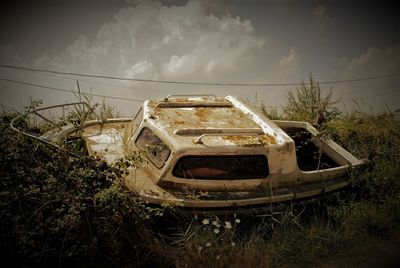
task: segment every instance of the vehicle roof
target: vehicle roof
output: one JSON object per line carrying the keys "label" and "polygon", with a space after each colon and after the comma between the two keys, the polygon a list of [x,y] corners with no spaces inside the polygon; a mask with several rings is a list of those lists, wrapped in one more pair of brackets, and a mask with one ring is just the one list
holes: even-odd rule
{"label": "vehicle roof", "polygon": [[290,142],[290,138],[277,126],[271,121],[254,110],[243,101],[236,97],[230,96],[223,98],[218,98],[213,96],[193,97],[168,97],[162,100],[149,100],[144,103],[144,120],[159,130],[159,134],[169,141],[177,147],[202,145],[217,146],[237,145],[240,146],[269,146],[282,144],[286,142]]}

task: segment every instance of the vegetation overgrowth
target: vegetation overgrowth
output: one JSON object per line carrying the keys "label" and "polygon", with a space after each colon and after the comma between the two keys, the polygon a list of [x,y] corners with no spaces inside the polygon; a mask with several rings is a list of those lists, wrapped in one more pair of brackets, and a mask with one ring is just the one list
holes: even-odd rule
{"label": "vegetation overgrowth", "polygon": [[[308,85],[303,85],[294,95],[289,92],[289,102],[281,116],[273,112],[273,117],[284,119],[311,121],[324,135],[328,135],[358,157],[369,159],[368,167],[349,173],[350,186],[343,191],[325,195],[318,199],[282,205],[258,215],[245,215],[235,214],[186,217],[178,208],[163,207],[159,208],[151,207],[125,188],[121,176],[129,165],[135,165],[135,161],[124,159],[112,166],[94,157],[74,158],[64,152],[58,152],[12,131],[8,126],[13,114],[3,113],[1,117],[0,156],[1,161],[0,180],[0,251],[3,262],[13,266],[108,266],[217,267],[275,267],[290,266],[303,267],[320,263],[322,259],[373,239],[389,239],[398,229],[400,221],[400,123],[398,115],[389,112],[378,115],[357,112],[341,113],[335,107],[330,95],[322,98],[318,83],[314,81]],[[21,121],[19,126],[29,128],[29,123]]]}

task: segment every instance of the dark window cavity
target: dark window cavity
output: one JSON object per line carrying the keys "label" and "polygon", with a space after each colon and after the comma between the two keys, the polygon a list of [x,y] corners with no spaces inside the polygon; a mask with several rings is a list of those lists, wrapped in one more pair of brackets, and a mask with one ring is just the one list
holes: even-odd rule
{"label": "dark window cavity", "polygon": [[179,159],[173,170],[173,175],[180,178],[191,179],[206,179],[210,180],[227,179],[249,179],[266,178],[269,174],[268,161],[265,155],[237,155],[235,156],[185,156]]}

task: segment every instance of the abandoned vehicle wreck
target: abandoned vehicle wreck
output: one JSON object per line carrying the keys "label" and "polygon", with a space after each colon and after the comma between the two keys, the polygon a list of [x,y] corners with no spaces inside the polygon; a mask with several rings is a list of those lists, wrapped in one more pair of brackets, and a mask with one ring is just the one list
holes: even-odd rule
{"label": "abandoned vehicle wreck", "polygon": [[[86,121],[82,125],[82,133],[89,154],[103,157],[110,164],[120,158],[139,153],[147,160],[130,170],[124,179],[128,188],[137,193],[145,200],[154,204],[169,203],[193,209],[219,209],[244,208],[269,205],[282,202],[314,197],[324,193],[340,189],[349,183],[346,177],[349,170],[365,163],[328,138],[320,139],[318,131],[308,123],[289,121],[272,121],[255,108],[239,98],[234,96],[218,97],[211,95],[197,96],[172,95],[163,99],[145,101],[134,118],[122,118]],[[40,138],[46,141],[53,142],[76,131],[73,126],[66,126],[61,130],[50,131]]]}

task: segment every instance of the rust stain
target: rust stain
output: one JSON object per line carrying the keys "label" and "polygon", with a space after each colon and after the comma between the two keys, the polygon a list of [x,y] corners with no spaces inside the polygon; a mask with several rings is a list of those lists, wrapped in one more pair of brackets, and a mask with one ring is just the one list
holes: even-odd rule
{"label": "rust stain", "polygon": [[240,135],[236,136],[221,136],[222,139],[226,141],[230,142],[237,145],[246,146],[253,146],[262,145],[262,143],[254,136],[243,136]]}
{"label": "rust stain", "polygon": [[227,120],[230,124],[235,125],[249,124],[253,126],[258,126],[257,124],[250,120],[248,120],[248,117],[243,112],[238,110],[235,108],[229,108],[227,118]]}
{"label": "rust stain", "polygon": [[189,102],[189,99],[187,98],[172,98],[174,99],[170,99],[167,101],[172,102]]}
{"label": "rust stain", "polygon": [[172,126],[180,125],[184,125],[186,122],[182,120],[177,120],[171,123]]}
{"label": "rust stain", "polygon": [[[158,107],[156,102],[151,102],[153,110],[151,114],[161,122],[170,127],[170,132],[177,128],[186,127],[206,127],[223,128],[238,127],[238,128],[246,126],[251,127],[258,127],[257,123],[247,117],[246,114],[234,107],[189,107],[190,109],[175,108],[175,107],[168,108]],[[188,100],[179,98],[177,99],[172,99],[167,102],[187,101]],[[202,102],[208,102],[204,99],[200,101],[191,101],[191,103]],[[227,102],[223,99],[215,99],[221,102]],[[163,101],[158,103],[164,103]]]}
{"label": "rust stain", "polygon": [[162,114],[161,108],[157,107],[155,107],[154,110],[154,114],[158,116],[161,114]]}
{"label": "rust stain", "polygon": [[222,139],[233,143],[238,145],[247,146],[254,146],[263,145],[263,146],[272,144],[276,144],[276,139],[270,135],[268,134],[263,134],[265,135],[255,136],[242,135],[232,136],[221,136]]}
{"label": "rust stain", "polygon": [[182,116],[183,114],[177,110],[175,112],[178,116]]}
{"label": "rust stain", "polygon": [[277,143],[275,137],[272,136],[268,134],[264,134],[264,135],[259,136],[259,138],[263,143],[265,145],[271,144],[275,144]]}
{"label": "rust stain", "polygon": [[207,121],[209,120],[210,110],[209,108],[203,108],[201,107],[196,109],[195,114],[202,122]]}
{"label": "rust stain", "polygon": [[226,102],[226,100],[224,98],[220,99],[216,98],[218,99],[211,98],[207,96],[197,96],[199,97],[194,96],[192,97],[188,97],[172,98],[168,99],[168,102],[205,102],[209,101],[218,102]]}

